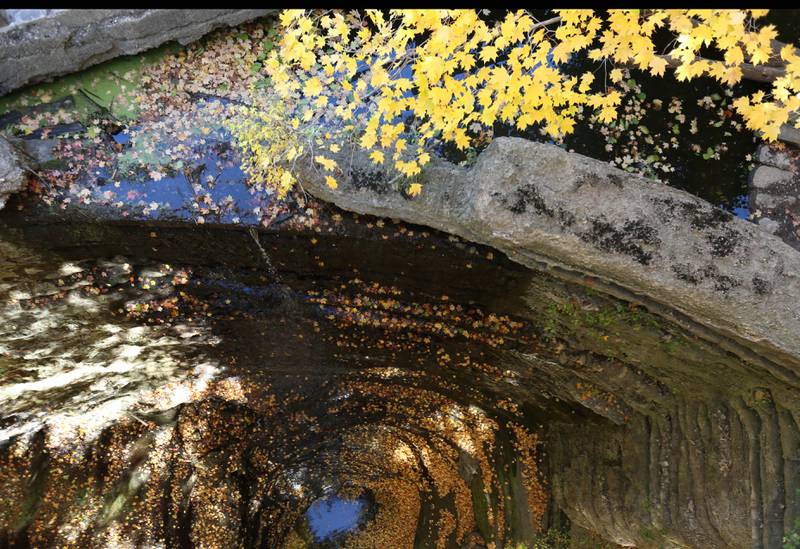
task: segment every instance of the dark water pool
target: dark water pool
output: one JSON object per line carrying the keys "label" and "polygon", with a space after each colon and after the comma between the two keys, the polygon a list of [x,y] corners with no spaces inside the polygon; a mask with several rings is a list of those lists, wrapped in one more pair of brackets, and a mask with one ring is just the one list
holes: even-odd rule
{"label": "dark water pool", "polygon": [[[650,539],[654,512],[669,537],[691,546],[700,535],[722,548],[730,540],[749,540],[746,524],[724,518],[711,530],[686,523],[676,508],[686,490],[709,506],[725,500],[732,514],[748,508],[751,492],[726,491],[751,471],[747,457],[730,458],[722,471],[712,456],[748,456],[738,444],[750,438],[705,430],[705,438],[685,440],[691,424],[730,422],[731,406],[763,406],[737,395],[768,395],[778,417],[791,408],[796,389],[718,346],[640,307],[514,264],[497,252],[417,227],[362,219],[344,218],[337,231],[262,231],[254,238],[244,226],[59,219],[58,232],[48,220],[11,209],[2,214],[7,225],[0,233],[0,477],[0,545],[108,547],[480,547],[489,545],[564,548],[569,536],[631,544]],[[681,463],[685,452],[705,467],[702,477],[687,477]],[[767,438],[758,455],[776,455]],[[266,269],[261,249],[270,255],[273,269]],[[656,511],[643,508],[643,501],[658,501]],[[670,465],[651,472],[651,462]],[[770,526],[769,540],[783,534]]]}

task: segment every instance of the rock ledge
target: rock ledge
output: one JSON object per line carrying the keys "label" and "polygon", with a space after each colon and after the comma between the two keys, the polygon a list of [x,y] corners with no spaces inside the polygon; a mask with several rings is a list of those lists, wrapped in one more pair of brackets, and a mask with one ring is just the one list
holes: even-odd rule
{"label": "rock ledge", "polygon": [[37,19],[0,28],[0,88],[0,96],[28,84],[39,82],[58,76],[77,71],[118,56],[137,53],[173,40],[186,44],[221,26],[233,26],[276,11],[271,9],[69,9],[60,10]]}
{"label": "rock ledge", "polygon": [[318,197],[355,212],[399,219],[439,229],[498,249],[516,261],[531,267],[561,270],[575,277],[595,277],[628,299],[641,300],[650,308],[678,312],[713,333],[723,335],[719,342],[752,360],[763,358],[772,364],[771,370],[778,378],[797,382],[800,369],[800,254],[776,237],[686,192],[613,168],[608,164],[552,146],[515,138],[498,138],[481,154],[471,169],[440,161],[430,164],[420,178],[425,190],[416,199],[403,195],[392,182],[394,175],[376,168],[362,152],[342,154],[338,165],[348,167],[335,191],[326,186],[320,172],[310,167],[304,168],[303,186]]}

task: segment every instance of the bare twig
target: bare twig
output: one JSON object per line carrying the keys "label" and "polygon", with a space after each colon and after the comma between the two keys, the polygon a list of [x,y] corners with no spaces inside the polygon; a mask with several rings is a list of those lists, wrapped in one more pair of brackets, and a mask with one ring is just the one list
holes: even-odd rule
{"label": "bare twig", "polygon": [[36,171],[32,169],[27,166],[22,166],[23,169],[31,173],[37,177],[42,180],[44,180],[44,178],[41,174]]}
{"label": "bare twig", "polygon": [[136,83],[128,79],[121,75],[117,72],[112,70],[110,73],[111,74],[119,79],[123,80],[131,84],[136,85]]}
{"label": "bare twig", "polygon": [[128,412],[128,415],[139,422],[143,425],[147,427],[150,425],[135,414],[131,412]]}
{"label": "bare twig", "polygon": [[[99,96],[88,91],[83,88],[79,88],[79,92],[85,97],[92,103],[99,107],[102,111],[106,113],[115,120],[121,123],[123,122],[118,118],[111,112],[110,108],[102,104],[99,100]],[[93,94],[96,97],[92,97]]]}
{"label": "bare twig", "polygon": [[264,261],[267,272],[267,274],[277,282],[280,281],[276,270],[272,264],[270,259],[266,251],[262,246],[256,228],[250,225],[248,232],[258,248],[263,261]]}

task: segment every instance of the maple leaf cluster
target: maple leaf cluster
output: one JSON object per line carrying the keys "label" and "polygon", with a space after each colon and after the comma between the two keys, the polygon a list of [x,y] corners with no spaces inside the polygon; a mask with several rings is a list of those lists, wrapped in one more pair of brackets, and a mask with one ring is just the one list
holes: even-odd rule
{"label": "maple leaf cluster", "polygon": [[[775,27],[755,24],[768,10],[634,10],[610,10],[602,14],[590,9],[555,10],[555,17],[541,22],[525,10],[511,11],[496,21],[488,21],[480,10],[398,10],[381,11],[285,10],[280,14],[280,41],[263,62],[262,70],[272,83],[259,104],[242,109],[243,118],[232,129],[247,158],[246,167],[251,174],[271,177],[282,195],[295,183],[293,170],[285,167],[309,152],[331,188],[338,188],[336,176],[343,170],[332,156],[347,145],[366,149],[374,164],[388,163],[404,182],[407,196],[416,197],[423,189],[417,179],[437,143],[451,143],[462,151],[474,145],[476,127],[490,128],[498,122],[523,130],[537,124],[554,139],[573,132],[576,118],[584,108],[593,109],[602,124],[616,120],[622,96],[615,86],[599,85],[592,70],[572,75],[566,67],[575,54],[584,54],[608,71],[612,84],[623,79],[623,68],[634,67],[660,77],[670,65],[680,81],[707,75],[729,86],[741,80],[743,63],[758,65],[774,61]],[[776,140],[780,128],[800,107],[800,56],[792,45],[778,52],[786,71],[773,82],[772,90],[738,98],[733,104],[749,128],[761,133],[766,140]],[[669,52],[658,54],[655,37],[658,32],[672,35]],[[719,61],[700,56],[701,51],[715,50]]]}

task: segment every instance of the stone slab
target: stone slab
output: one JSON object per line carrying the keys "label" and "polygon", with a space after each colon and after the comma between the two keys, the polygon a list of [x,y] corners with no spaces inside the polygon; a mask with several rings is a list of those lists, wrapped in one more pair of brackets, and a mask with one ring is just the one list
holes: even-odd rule
{"label": "stone slab", "polygon": [[0,27],[0,96],[23,86],[77,71],[118,56],[134,54],[173,40],[185,45],[222,26],[232,26],[278,11],[274,9],[70,9],[58,11],[30,21]]}

